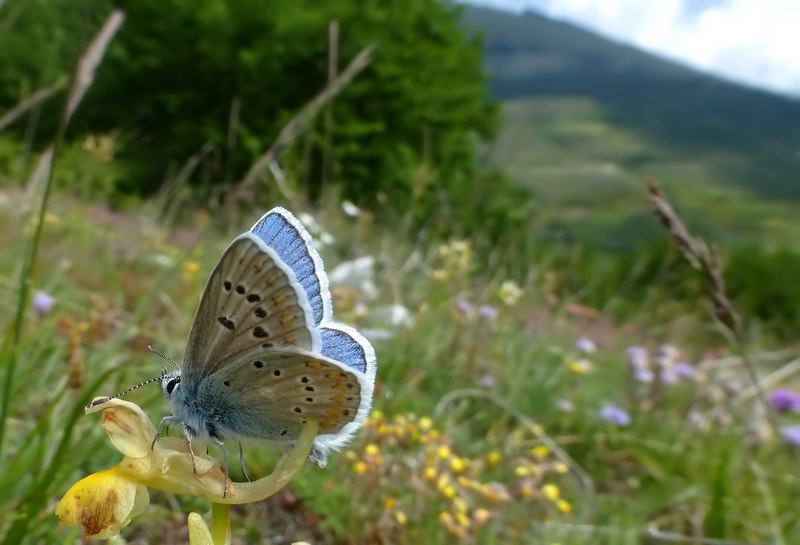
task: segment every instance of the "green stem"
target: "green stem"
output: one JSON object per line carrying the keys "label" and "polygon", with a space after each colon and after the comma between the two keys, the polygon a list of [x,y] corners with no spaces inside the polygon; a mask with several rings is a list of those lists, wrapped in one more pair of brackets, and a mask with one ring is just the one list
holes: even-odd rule
{"label": "green stem", "polygon": [[6,373],[3,387],[2,404],[0,408],[0,451],[1,453],[5,432],[5,426],[8,416],[11,395],[19,352],[19,345],[28,299],[34,266],[35,266],[43,230],[45,216],[48,206],[56,160],[58,153],[63,141],[68,121],[69,96],[67,96],[54,140],[48,173],[44,183],[43,193],[40,203],[34,231],[30,245],[20,273],[18,302],[12,329],[10,343],[6,343],[3,348],[3,362],[6,368]]}
{"label": "green stem", "polygon": [[230,545],[231,541],[230,514],[230,509],[229,505],[216,503],[212,503],[211,516],[211,534],[214,545]]}

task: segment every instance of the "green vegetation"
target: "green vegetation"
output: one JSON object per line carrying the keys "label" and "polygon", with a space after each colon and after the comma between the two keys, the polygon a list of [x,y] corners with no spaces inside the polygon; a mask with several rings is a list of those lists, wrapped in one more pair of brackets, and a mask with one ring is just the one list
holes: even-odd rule
{"label": "green vegetation", "polygon": [[[76,141],[90,135],[113,135],[115,158],[124,167],[116,173],[116,190],[124,193],[151,194],[194,154],[200,159],[187,181],[217,199],[225,186],[235,183],[276,138],[280,129],[359,51],[375,42],[375,60],[315,123],[283,163],[313,200],[319,196],[322,186],[335,185],[343,198],[374,206],[377,198],[391,201],[402,216],[413,201],[423,216],[429,214],[438,197],[415,173],[422,167],[434,170],[438,186],[450,189],[467,185],[476,177],[474,139],[491,135],[498,123],[496,104],[486,98],[480,39],[468,37],[459,25],[459,11],[448,4],[430,0],[357,3],[342,0],[322,3],[291,0],[254,0],[245,2],[136,0],[128,2],[94,2],[92,16],[107,13],[113,3],[123,9],[127,18],[70,130]],[[65,1],[9,2],[8,32],[0,34],[0,108],[10,108],[44,83],[71,69],[77,51],[82,50],[83,4]],[[19,132],[35,130],[34,142],[48,143],[58,110],[46,108],[18,121]],[[57,26],[60,32],[49,48],[37,47],[42,35]],[[260,197],[266,202],[276,196],[267,192]],[[335,54],[329,61],[329,46]]]}
{"label": "green vegetation", "polygon": [[[480,45],[457,27],[457,12],[436,1],[369,3],[358,8],[342,0],[311,11],[306,3],[136,2],[56,154],[52,200],[40,219],[36,214],[43,184],[22,188],[51,138],[65,91],[46,101],[0,134],[1,300],[6,318],[0,360],[4,412],[0,417],[0,540],[13,544],[74,542],[81,530],[56,526],[54,504],[76,480],[116,464],[120,456],[84,405],[95,395],[112,394],[157,375],[162,364],[146,347],[179,356],[205,279],[228,241],[272,205],[283,204],[306,217],[328,268],[358,256],[374,256],[376,295],[358,285],[334,285],[336,317],[374,336],[379,365],[373,414],[351,444],[322,470],[309,464],[279,497],[233,510],[234,537],[244,542],[377,543],[593,543],[615,545],[699,539],[754,543],[795,543],[800,537],[795,498],[800,393],[775,390],[795,387],[792,336],[797,327],[797,223],[790,206],[761,198],[779,194],[786,154],[764,171],[764,190],[724,175],[779,150],[785,131],[762,143],[752,132],[742,144],[725,140],[696,112],[699,133],[681,149],[665,138],[676,126],[660,134],[646,129],[663,116],[657,109],[640,120],[633,80],[619,82],[632,107],[627,123],[613,117],[601,96],[556,90],[504,104],[506,121],[496,142],[478,142],[497,127],[493,104],[481,95]],[[0,107],[5,111],[42,86],[65,80],[109,5],[10,1],[0,10]],[[748,325],[748,357],[771,402],[765,408],[739,354],[712,323],[699,275],[682,261],[649,211],[641,181],[655,171],[692,229],[720,244],[730,293]],[[372,62],[295,139],[280,164],[283,178],[255,184],[228,200],[230,187],[327,80],[328,21],[335,15],[340,24],[339,62],[343,65],[372,40],[379,44]],[[186,543],[186,514],[208,512],[207,502],[153,491],[150,506],[121,533],[128,542]],[[169,410],[153,385],[129,395],[155,422]],[[245,447],[250,476],[269,474],[277,456],[258,444]],[[739,97],[754,108],[737,122],[751,128],[764,96],[747,90]],[[657,64],[648,73],[654,78],[684,77],[674,64]],[[531,36],[556,38],[576,29],[542,24]],[[184,168],[207,140],[214,148],[194,170]],[[41,246],[26,274],[38,219],[43,220]],[[403,305],[408,319],[393,324],[389,305]],[[480,164],[487,155],[517,183]],[[648,58],[635,51],[615,49],[629,62]],[[524,37],[508,26],[506,48]],[[363,206],[356,213],[340,204],[347,196]],[[503,50],[489,37],[489,63]],[[605,41],[585,37],[598,56]],[[35,37],[48,47],[22,47]],[[581,40],[567,40],[579,58]],[[684,106],[704,96],[687,92]],[[237,460],[236,444],[230,444],[227,459]]]}
{"label": "green vegetation", "polygon": [[580,241],[589,233],[591,243],[632,248],[642,241],[638,227],[653,233],[639,220],[631,230],[631,208],[636,209],[646,179],[655,179],[671,191],[693,222],[700,222],[701,230],[725,244],[787,245],[797,249],[798,233],[795,208],[800,192],[800,161],[795,144],[800,138],[800,101],[724,82],[624,45],[617,44],[577,28],[533,14],[522,16],[484,8],[471,8],[466,14],[467,25],[485,34],[487,71],[492,75],[491,86],[495,96],[505,101],[504,127],[497,142],[488,150],[490,164],[502,166],[515,182],[534,191],[543,202],[540,213],[556,217]]}

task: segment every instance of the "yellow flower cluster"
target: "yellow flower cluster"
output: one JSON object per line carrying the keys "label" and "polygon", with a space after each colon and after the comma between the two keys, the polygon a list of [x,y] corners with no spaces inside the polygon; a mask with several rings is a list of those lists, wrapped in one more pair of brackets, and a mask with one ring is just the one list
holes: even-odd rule
{"label": "yellow flower cluster", "polygon": [[505,306],[512,307],[517,304],[524,294],[523,290],[514,282],[506,279],[501,285],[497,292],[498,296]]}
{"label": "yellow flower cluster", "polygon": [[455,240],[443,245],[439,246],[436,253],[436,266],[433,271],[432,276],[434,280],[441,281],[445,281],[450,280],[454,277],[459,277],[468,273],[472,266],[473,256],[473,250],[468,240]]}
{"label": "yellow flower cluster", "polygon": [[505,518],[517,510],[510,507],[516,501],[538,502],[544,512],[569,514],[571,507],[554,480],[569,470],[565,464],[554,459],[549,449],[544,446],[530,447],[523,430],[512,433],[504,447],[508,452],[494,450],[475,456],[466,456],[460,453],[450,437],[436,429],[431,418],[410,414],[390,418],[376,410],[368,419],[362,436],[366,442],[358,449],[347,452],[346,457],[354,477],[350,485],[383,495],[384,501],[374,503],[381,505],[382,512],[373,514],[370,519],[393,527],[394,531],[413,525],[424,526],[428,518],[437,513],[435,521],[458,539],[477,540],[481,528],[489,521]]}

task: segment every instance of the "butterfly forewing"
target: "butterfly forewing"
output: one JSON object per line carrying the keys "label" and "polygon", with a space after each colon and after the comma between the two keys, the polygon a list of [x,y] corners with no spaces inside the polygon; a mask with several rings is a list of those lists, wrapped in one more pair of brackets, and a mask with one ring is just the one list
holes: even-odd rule
{"label": "butterfly forewing", "polygon": [[319,333],[313,326],[313,317],[303,288],[297,283],[293,272],[256,236],[246,233],[234,240],[226,250],[210,277],[196,314],[194,323],[188,339],[183,371],[183,380],[191,382],[210,375],[240,357],[278,347],[293,347],[313,351],[319,347]]}
{"label": "butterfly forewing", "polygon": [[251,232],[273,249],[281,260],[292,269],[296,276],[298,283],[302,285],[311,308],[314,323],[319,324],[330,319],[332,310],[327,276],[323,268],[322,261],[310,235],[303,226],[293,215],[283,208],[275,208],[266,214],[252,227]]}

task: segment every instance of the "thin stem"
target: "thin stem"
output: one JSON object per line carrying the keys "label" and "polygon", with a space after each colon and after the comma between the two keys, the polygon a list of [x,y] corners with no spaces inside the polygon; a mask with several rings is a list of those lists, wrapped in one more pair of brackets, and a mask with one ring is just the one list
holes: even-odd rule
{"label": "thin stem", "polygon": [[221,504],[213,502],[211,512],[211,534],[214,545],[230,545],[231,541],[230,514],[230,509],[229,505]]}

